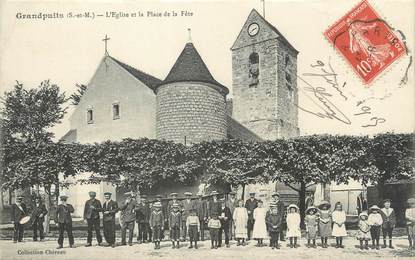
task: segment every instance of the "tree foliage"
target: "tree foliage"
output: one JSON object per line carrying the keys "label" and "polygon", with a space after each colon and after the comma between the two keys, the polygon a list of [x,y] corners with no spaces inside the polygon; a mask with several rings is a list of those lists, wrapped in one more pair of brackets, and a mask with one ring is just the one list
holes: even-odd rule
{"label": "tree foliage", "polygon": [[86,91],[87,90],[87,86],[83,84],[76,84],[76,92],[72,93],[70,97],[71,100],[71,104],[75,106],[78,105],[82,97]]}

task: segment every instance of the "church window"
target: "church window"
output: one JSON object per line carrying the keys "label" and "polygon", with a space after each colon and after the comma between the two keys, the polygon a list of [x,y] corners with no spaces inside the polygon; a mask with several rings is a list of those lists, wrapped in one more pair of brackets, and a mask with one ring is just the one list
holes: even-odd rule
{"label": "church window", "polygon": [[119,119],[120,117],[120,107],[119,103],[113,103],[112,106],[112,110],[113,120]]}
{"label": "church window", "polygon": [[93,109],[92,108],[88,108],[87,113],[87,123],[89,124],[93,124],[94,117],[93,113]]}
{"label": "church window", "polygon": [[249,56],[249,85],[250,87],[255,86],[259,83],[259,57],[258,53],[254,52]]}

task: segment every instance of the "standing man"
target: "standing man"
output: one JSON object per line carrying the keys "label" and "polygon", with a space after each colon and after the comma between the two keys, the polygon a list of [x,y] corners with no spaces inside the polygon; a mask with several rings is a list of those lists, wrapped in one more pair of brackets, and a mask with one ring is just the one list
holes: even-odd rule
{"label": "standing man", "polygon": [[19,195],[18,197],[17,195],[16,201],[13,205],[12,203],[11,212],[11,220],[13,225],[14,223],[13,241],[14,243],[21,242],[22,242],[24,230],[24,225],[20,224],[20,220],[26,216],[27,216],[27,208],[25,204],[23,202],[23,196]]}
{"label": "standing man", "polygon": [[258,207],[258,202],[255,198],[255,193],[250,193],[250,197],[245,203],[245,207],[247,208],[248,216],[248,221],[247,225],[248,233],[248,239],[246,240],[250,240],[251,239],[254,223],[255,221],[253,217],[253,213],[254,209]]}
{"label": "standing man", "polygon": [[94,229],[95,231],[96,236],[98,243],[100,247],[102,244],[102,237],[100,233],[100,217],[99,212],[103,211],[102,210],[102,207],[100,201],[95,198],[96,196],[96,192],[92,191],[89,192],[90,199],[86,201],[84,209],[84,214],[83,219],[87,222],[88,228],[87,244],[84,246],[88,247],[92,246],[92,233]]}
{"label": "standing man", "polygon": [[122,245],[126,245],[126,231],[128,228],[129,232],[129,238],[128,242],[129,246],[132,246],[133,235],[135,222],[135,211],[136,205],[135,194],[132,192],[127,192],[126,195],[128,195],[127,199],[126,200],[122,206],[120,207],[121,213],[120,217],[121,221],[121,229]]}
{"label": "standing man", "polygon": [[115,234],[115,214],[117,213],[118,209],[118,204],[117,202],[112,200],[111,197],[112,194],[110,192],[106,192],[104,193],[105,201],[103,204],[103,221],[104,237],[106,241],[110,246],[114,248],[116,239]]}
{"label": "standing man", "polygon": [[43,228],[44,217],[48,212],[45,206],[41,201],[41,198],[38,196],[35,197],[35,202],[33,208],[32,215],[31,213],[33,232],[33,240],[37,242],[38,232],[39,231],[40,238],[40,241],[43,242],[44,240],[44,226]]}
{"label": "standing man", "polygon": [[196,212],[199,219],[200,225],[200,233],[201,241],[204,241],[204,237],[205,223],[207,220],[208,215],[207,212],[207,206],[206,201],[203,200],[203,194],[204,193],[201,192],[197,193],[198,199],[195,203]]}
{"label": "standing man", "polygon": [[191,198],[192,194],[191,192],[185,192],[184,194],[186,197],[182,204],[183,205],[182,212],[182,229],[183,233],[182,237],[182,241],[186,241],[187,234],[187,230],[186,221],[188,217],[189,217],[192,210],[195,210],[195,204],[192,200]]}
{"label": "standing man", "polygon": [[[233,216],[234,209],[238,206],[238,202],[236,198],[236,192],[232,191],[229,194],[228,201],[227,199],[226,205],[230,210],[230,211]],[[229,236],[231,240],[234,236],[235,226],[233,222],[233,218],[230,219],[229,230]]]}
{"label": "standing man", "polygon": [[173,193],[170,194],[171,199],[172,198],[168,203],[167,211],[168,217],[173,210],[172,209],[172,208],[174,204],[178,204],[179,210],[181,213],[182,209],[182,204],[178,199],[178,193],[173,192]]}
{"label": "standing man", "polygon": [[220,212],[221,207],[221,203],[218,200],[217,195],[218,197],[218,192],[216,191],[212,191],[211,196],[211,200],[209,201],[208,212],[208,218],[212,218],[213,214],[217,214],[215,215],[218,216]]}
{"label": "standing man", "polygon": [[148,242],[148,238],[150,226],[149,223],[150,213],[151,215],[150,207],[146,201],[147,197],[146,195],[140,195],[140,202],[136,207],[135,214],[136,212],[136,220],[138,224],[138,237],[137,239],[139,244]]}
{"label": "standing man", "polygon": [[61,204],[59,204],[57,208],[56,213],[54,220],[58,225],[59,232],[58,245],[57,249],[59,249],[63,248],[64,234],[65,229],[66,231],[68,236],[70,248],[74,248],[74,239],[72,231],[72,218],[70,214],[74,212],[74,208],[71,204],[67,204],[67,200],[68,196],[62,195],[61,197],[60,195]]}

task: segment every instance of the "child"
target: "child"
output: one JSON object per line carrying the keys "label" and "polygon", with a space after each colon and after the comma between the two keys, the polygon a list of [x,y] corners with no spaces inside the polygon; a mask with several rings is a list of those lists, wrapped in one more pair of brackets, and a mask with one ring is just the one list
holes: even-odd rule
{"label": "child", "polygon": [[188,231],[190,242],[190,244],[189,249],[193,248],[193,241],[195,245],[194,248],[197,249],[198,249],[197,240],[198,242],[198,235],[200,231],[200,224],[198,216],[196,214],[196,210],[192,209],[190,211],[190,215],[187,217],[186,222],[186,227]]}
{"label": "child", "polygon": [[182,220],[182,216],[180,211],[180,207],[178,203],[173,203],[171,207],[171,211],[169,217],[170,236],[172,243],[172,248],[175,249],[175,248],[179,249],[180,232]]}
{"label": "child", "polygon": [[289,238],[290,244],[290,248],[297,248],[297,239],[301,237],[300,220],[299,209],[296,205],[292,204],[288,206],[287,223],[287,232],[286,236]]}
{"label": "child", "polygon": [[160,249],[160,245],[161,233],[163,232],[164,218],[161,209],[162,206],[160,202],[155,202],[157,203],[154,203],[153,211],[151,212],[150,219],[150,226],[152,231],[153,237],[153,241],[155,245],[155,249]]}
{"label": "child", "polygon": [[266,209],[263,206],[263,202],[260,200],[258,200],[258,207],[254,209],[253,215],[254,223],[253,231],[252,236],[253,238],[258,240],[257,247],[262,247],[263,245],[263,239],[268,237],[267,232],[265,220],[266,213]]}
{"label": "child", "polygon": [[342,204],[338,201],[335,205],[335,209],[332,214],[333,227],[332,234],[336,239],[336,248],[345,248],[342,244],[343,238],[347,236],[346,228],[345,227],[346,215],[345,211],[342,210]]}
{"label": "child", "polygon": [[221,227],[221,223],[216,212],[215,212],[211,214],[212,219],[211,217],[210,221],[209,219],[208,226],[211,239],[211,249],[217,249],[218,247],[219,235],[219,231]]}
{"label": "child", "polygon": [[325,201],[322,201],[319,206],[319,210],[318,214],[319,218],[319,232],[321,239],[321,244],[323,248],[327,248],[328,246],[328,237],[331,236],[332,231],[331,214],[330,210],[331,206],[329,202]]}
{"label": "child", "polygon": [[[360,248],[361,250],[366,249],[367,251],[368,247],[368,242],[370,239],[370,226],[368,220],[368,215],[364,210],[359,216],[359,225],[358,223],[359,229],[357,239],[359,240],[360,244]],[[366,245],[363,245],[363,241],[364,243]]]}
{"label": "child", "polygon": [[266,214],[266,219],[267,229],[269,233],[270,237],[270,245],[272,249],[279,249],[278,240],[280,234],[279,234],[281,226],[283,216],[284,212],[280,212],[278,209],[278,204],[274,202],[270,204],[270,209]]}
{"label": "child", "polygon": [[409,198],[407,201],[408,205],[408,209],[406,209],[405,214],[406,224],[408,236],[409,245],[409,249],[414,249],[415,247],[415,198]]}
{"label": "child", "polygon": [[235,237],[237,240],[237,246],[241,246],[239,245],[245,246],[245,239],[247,239],[247,227],[248,215],[247,210],[244,206],[244,204],[243,200],[238,200],[238,205],[235,209],[233,213],[233,219],[235,227]]}
{"label": "child", "polygon": [[[369,225],[371,226],[370,230],[372,241],[372,249],[376,249],[378,250],[380,249],[379,244],[380,236],[380,232],[381,226],[383,222],[382,217],[379,213],[380,208],[376,205],[373,205],[370,209],[370,213],[368,219]],[[375,243],[376,241],[376,245],[375,247]]]}
{"label": "child", "polygon": [[391,207],[391,201],[390,199],[386,199],[383,203],[384,207],[381,209],[380,213],[382,217],[383,222],[382,226],[383,240],[383,246],[381,247],[385,248],[387,247],[386,242],[386,236],[390,237],[389,238],[389,248],[393,249],[392,242],[392,231],[396,224],[396,215],[394,211]]}
{"label": "child", "polygon": [[[316,248],[316,240],[318,225],[318,217],[316,216],[317,210],[317,208],[313,207],[308,207],[306,211],[305,223],[306,227],[307,237],[307,248],[311,247]],[[310,244],[311,239],[313,243],[312,246]]]}

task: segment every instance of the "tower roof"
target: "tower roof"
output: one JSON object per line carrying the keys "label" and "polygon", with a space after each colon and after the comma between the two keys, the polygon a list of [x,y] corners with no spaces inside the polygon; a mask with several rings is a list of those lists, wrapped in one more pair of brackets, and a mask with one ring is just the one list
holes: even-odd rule
{"label": "tower roof", "polygon": [[200,55],[192,43],[188,42],[185,46],[169,73],[165,79],[161,84],[166,84],[176,82],[182,82],[191,81],[211,83],[220,87],[227,93],[229,93],[228,89],[214,79]]}

